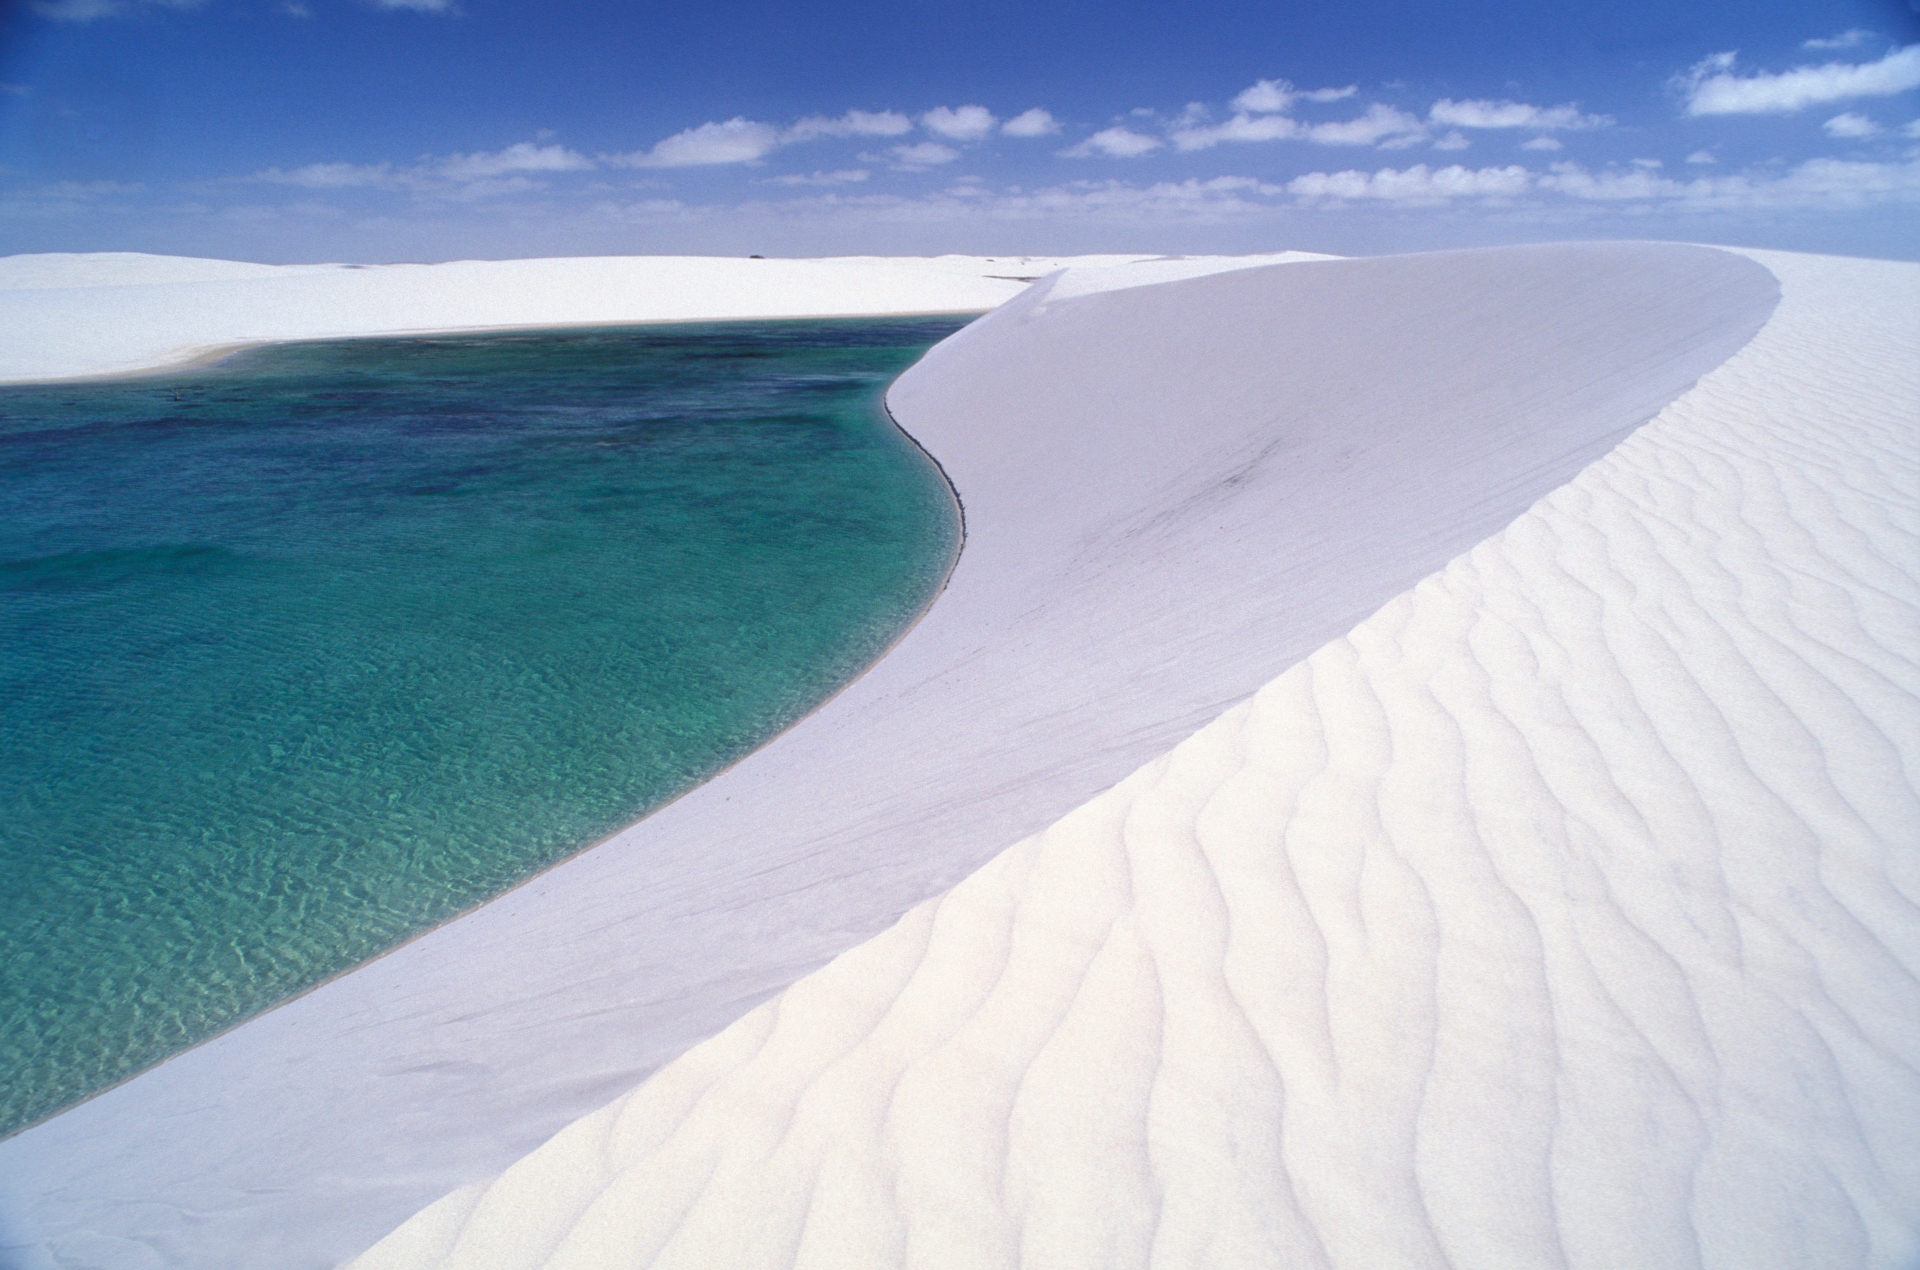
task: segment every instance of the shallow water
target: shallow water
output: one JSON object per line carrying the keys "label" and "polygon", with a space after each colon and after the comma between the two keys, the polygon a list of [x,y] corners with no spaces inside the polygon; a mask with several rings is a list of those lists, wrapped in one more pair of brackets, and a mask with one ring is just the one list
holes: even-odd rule
{"label": "shallow water", "polygon": [[883,386],[957,319],[723,324],[323,343],[254,350],[211,370],[118,384],[0,389],[0,1115],[0,1134],[26,1125],[432,926],[606,835],[742,756],[815,706],[880,653],[936,593],[956,545],[955,509],[935,468],[879,411]]}

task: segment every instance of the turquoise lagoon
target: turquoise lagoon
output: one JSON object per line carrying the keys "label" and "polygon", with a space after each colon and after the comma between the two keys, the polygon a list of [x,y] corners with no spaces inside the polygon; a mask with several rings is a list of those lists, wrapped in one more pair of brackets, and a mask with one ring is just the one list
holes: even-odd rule
{"label": "turquoise lagoon", "polygon": [[801,717],[878,656],[937,594],[958,543],[955,505],[935,466],[888,423],[878,403],[885,384],[960,319],[715,324],[331,342],[251,350],[211,369],[116,383],[0,389],[0,1135],[27,1125],[430,928],[614,831],[723,768]]}

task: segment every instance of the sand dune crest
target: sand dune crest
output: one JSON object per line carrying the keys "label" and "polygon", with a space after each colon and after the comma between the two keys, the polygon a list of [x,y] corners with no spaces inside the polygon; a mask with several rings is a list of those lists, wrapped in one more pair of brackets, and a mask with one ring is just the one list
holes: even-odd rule
{"label": "sand dune crest", "polygon": [[1749,346],[1579,477],[1172,750],[584,1120],[490,1183],[449,1196],[355,1263],[357,1267],[814,1266],[1896,1266],[1920,1247],[1920,797],[1920,584],[1920,364],[1920,267],[1762,254],[1785,284],[1780,310]]}

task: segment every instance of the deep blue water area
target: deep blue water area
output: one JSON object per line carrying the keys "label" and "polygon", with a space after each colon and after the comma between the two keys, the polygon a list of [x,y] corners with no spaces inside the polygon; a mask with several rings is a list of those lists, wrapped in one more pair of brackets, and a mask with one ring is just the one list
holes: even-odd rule
{"label": "deep blue water area", "polygon": [[936,595],[958,544],[955,507],[937,468],[884,419],[883,386],[959,322],[956,318],[717,324],[328,342],[253,350],[207,370],[111,383],[0,389],[0,1134],[20,1128],[436,925],[614,831],[730,764],[808,712],[878,656]]}

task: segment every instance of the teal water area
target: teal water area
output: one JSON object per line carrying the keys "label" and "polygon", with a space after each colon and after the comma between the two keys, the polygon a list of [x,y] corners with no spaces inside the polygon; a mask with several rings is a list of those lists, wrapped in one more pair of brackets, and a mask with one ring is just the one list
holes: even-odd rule
{"label": "teal water area", "polygon": [[956,510],[937,470],[879,409],[884,384],[960,323],[956,318],[718,324],[319,343],[249,351],[214,369],[115,383],[0,389],[0,1134],[25,1126],[451,917],[617,829],[731,763],[807,713],[881,653],[937,593],[957,544]]}

